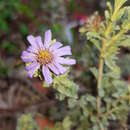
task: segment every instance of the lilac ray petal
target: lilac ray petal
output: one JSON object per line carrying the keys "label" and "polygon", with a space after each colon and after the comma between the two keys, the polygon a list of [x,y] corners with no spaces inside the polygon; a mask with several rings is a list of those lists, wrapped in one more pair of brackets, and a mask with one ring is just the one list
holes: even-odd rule
{"label": "lilac ray petal", "polygon": [[22,56],[21,54],[21,59],[25,62],[29,62],[36,61],[35,55],[32,53],[26,52],[28,51],[23,51]]}
{"label": "lilac ray petal", "polygon": [[34,66],[28,71],[25,69],[27,72],[29,77],[32,78],[35,72],[40,68],[40,64]]}
{"label": "lilac ray petal", "polygon": [[23,51],[22,54],[23,57],[31,57],[31,58],[35,57],[35,54],[31,53],[27,51]]}
{"label": "lilac ray petal", "polygon": [[31,35],[30,35],[26,37],[28,38],[27,39],[29,42],[33,47],[37,47],[35,39],[35,37]]}
{"label": "lilac ray petal", "polygon": [[66,46],[55,50],[53,53],[54,54],[58,56],[72,55],[71,48],[70,46]]}
{"label": "lilac ray petal", "polygon": [[37,66],[41,66],[40,65],[38,62],[34,62],[30,64],[25,67],[25,70],[29,71],[30,70]]}
{"label": "lilac ray petal", "polygon": [[59,42],[57,42],[53,44],[49,49],[51,51],[55,50],[61,47],[62,46],[64,45]]}
{"label": "lilac ray petal", "polygon": [[51,30],[47,30],[45,33],[44,38],[44,46],[46,49],[50,46],[52,35]]}
{"label": "lilac ray petal", "polygon": [[50,72],[47,66],[43,65],[42,70],[43,75],[45,80],[47,84],[51,84],[53,80],[52,79]]}
{"label": "lilac ray petal", "polygon": [[27,51],[31,52],[32,53],[37,53],[38,51],[35,47],[31,46],[30,45],[27,49]]}
{"label": "lilac ray petal", "polygon": [[44,48],[42,41],[41,36],[37,36],[36,38],[35,36],[36,43],[37,43],[39,48],[42,49]]}
{"label": "lilac ray petal", "polygon": [[61,74],[60,73],[56,67],[53,63],[49,64],[48,66],[50,69],[51,70],[57,75]]}
{"label": "lilac ray petal", "polygon": [[76,64],[76,60],[74,59],[67,59],[62,57],[58,57],[55,59],[58,63],[68,65],[72,65]]}
{"label": "lilac ray petal", "polygon": [[56,62],[54,62],[54,63],[56,67],[62,75],[63,74],[67,71],[67,69],[58,63]]}

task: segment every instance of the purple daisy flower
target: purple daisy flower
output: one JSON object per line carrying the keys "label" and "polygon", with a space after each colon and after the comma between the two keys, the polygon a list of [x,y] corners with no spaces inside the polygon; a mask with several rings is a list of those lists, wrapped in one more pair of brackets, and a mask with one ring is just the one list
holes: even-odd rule
{"label": "purple daisy flower", "polygon": [[40,36],[35,37],[31,35],[28,36],[27,39],[29,41],[30,45],[27,49],[26,51],[23,51],[21,56],[22,60],[26,63],[28,63],[30,64],[26,66],[25,69],[30,77],[32,78],[35,73],[38,69],[42,68],[42,73],[45,80],[47,84],[51,84],[53,81],[51,76],[51,72],[52,72],[57,75],[63,74],[65,73],[67,69],[62,65],[72,65],[76,63],[75,59],[68,59],[63,57],[63,56],[72,55],[71,51],[71,47],[69,46],[62,47],[63,45],[59,42],[56,41],[56,42],[52,44],[52,39],[51,41],[52,35],[51,30],[47,30],[45,33],[44,39],[44,43],[43,45],[42,40]]}

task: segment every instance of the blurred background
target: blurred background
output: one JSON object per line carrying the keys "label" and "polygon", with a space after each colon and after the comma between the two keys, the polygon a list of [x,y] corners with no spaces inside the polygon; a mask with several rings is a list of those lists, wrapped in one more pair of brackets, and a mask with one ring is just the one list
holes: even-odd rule
{"label": "blurred background", "polygon": [[[29,45],[25,37],[30,34],[43,36],[46,29],[51,29],[53,34],[53,38],[55,38],[63,43],[64,45],[69,44],[72,46],[73,56],[77,59],[77,64],[73,67],[72,74],[73,79],[79,84],[81,93],[88,91],[94,92],[93,84],[95,84],[94,78],[91,74],[87,68],[93,65],[93,64],[97,66],[97,60],[98,55],[94,47],[92,53],[85,45],[86,41],[84,36],[80,35],[79,30],[81,26],[85,24],[87,19],[97,11],[99,12],[99,16],[102,21],[105,18],[103,13],[106,8],[106,0],[0,0],[0,130],[15,130],[18,117],[23,113],[29,113],[27,112],[35,113],[36,117],[35,118],[42,130],[46,126],[52,127],[55,122],[61,120],[65,115],[67,110],[65,102],[59,102],[55,99],[54,94],[55,93],[52,89],[42,88],[42,82],[38,79],[34,79],[32,80],[28,78],[26,73],[24,70],[24,65],[20,58],[21,52]],[[118,64],[122,67],[122,79],[130,81],[130,49],[122,48],[120,55],[119,54],[120,59]],[[95,58],[92,62],[91,58]],[[91,86],[91,90],[89,89]]]}

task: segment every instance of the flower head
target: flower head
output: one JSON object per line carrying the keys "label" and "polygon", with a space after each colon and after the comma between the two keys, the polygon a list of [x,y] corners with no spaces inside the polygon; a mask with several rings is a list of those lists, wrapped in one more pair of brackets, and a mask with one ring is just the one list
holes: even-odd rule
{"label": "flower head", "polygon": [[[55,42],[51,40],[52,38],[51,30],[47,30],[45,33],[44,39],[44,43],[43,45],[42,40],[40,36],[35,37],[31,35],[28,36],[27,39],[29,41],[30,45],[27,49],[26,51],[23,51],[21,57],[24,62],[29,64],[25,67],[25,69],[30,77],[32,78],[34,75],[36,71],[41,69],[42,71],[43,76],[45,80],[48,84],[51,84],[53,81],[51,76],[51,72],[52,72],[56,75],[58,75],[62,74],[66,72],[66,67],[62,65],[72,65],[76,63],[75,59],[68,59],[63,57],[63,56],[72,55],[71,51],[71,47],[69,46],[61,47],[63,46],[60,42],[56,41]],[[51,43],[54,42],[53,44]]]}

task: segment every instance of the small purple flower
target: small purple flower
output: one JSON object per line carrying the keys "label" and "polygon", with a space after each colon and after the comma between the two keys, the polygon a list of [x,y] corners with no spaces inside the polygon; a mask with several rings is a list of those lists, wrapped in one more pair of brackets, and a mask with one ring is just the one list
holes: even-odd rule
{"label": "small purple flower", "polygon": [[27,49],[26,51],[23,51],[21,57],[24,62],[28,63],[30,64],[26,66],[25,69],[30,77],[32,78],[36,71],[41,68],[42,69],[42,73],[45,80],[48,84],[51,84],[53,80],[52,81],[51,72],[52,72],[57,75],[63,74],[66,72],[67,68],[61,65],[73,65],[76,63],[75,59],[68,59],[63,57],[63,56],[72,55],[71,51],[71,47],[69,46],[62,47],[63,45],[59,42],[56,41],[56,42],[52,44],[52,39],[51,41],[52,35],[51,30],[47,30],[45,33],[44,39],[44,43],[43,45],[42,40],[40,36],[35,37],[31,35],[28,36],[27,39],[29,41],[30,45]]}

